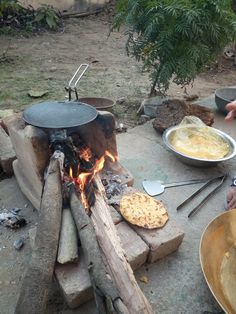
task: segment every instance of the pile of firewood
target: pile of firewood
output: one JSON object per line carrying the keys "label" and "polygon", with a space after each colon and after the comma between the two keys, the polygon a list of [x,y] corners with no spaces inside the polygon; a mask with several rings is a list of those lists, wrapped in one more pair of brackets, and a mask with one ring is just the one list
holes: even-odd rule
{"label": "pile of firewood", "polygon": [[[30,262],[26,273],[24,277],[21,290],[16,307],[15,312],[17,314],[29,313],[40,314],[44,313],[54,271],[55,263],[57,259],[68,259],[67,253],[63,253],[63,243],[59,242],[60,235],[63,231],[62,216],[62,212],[71,220],[70,214],[72,214],[80,241],[83,248],[94,293],[97,308],[99,313],[153,313],[150,305],[136,282],[133,272],[126,258],[110,214],[109,207],[106,197],[104,188],[98,173],[94,180],[96,184],[95,195],[96,199],[95,203],[91,208],[90,216],[89,217],[72,183],[69,188],[70,211],[62,211],[63,201],[61,169],[64,157],[62,153],[55,152],[51,158],[46,177],[42,196],[35,242]],[[77,257],[72,248],[72,259],[76,259]],[[76,237],[71,243],[77,243]]]}

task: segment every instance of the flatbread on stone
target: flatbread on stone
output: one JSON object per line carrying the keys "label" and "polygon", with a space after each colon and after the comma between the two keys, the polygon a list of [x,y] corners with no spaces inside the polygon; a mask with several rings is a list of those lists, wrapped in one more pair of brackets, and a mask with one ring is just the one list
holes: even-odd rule
{"label": "flatbread on stone", "polygon": [[147,195],[143,193],[138,192],[130,194],[123,196],[120,203],[120,212],[125,219],[132,224],[145,228],[149,229],[160,228],[164,226],[168,220],[168,215],[167,211],[165,207],[162,203]]}

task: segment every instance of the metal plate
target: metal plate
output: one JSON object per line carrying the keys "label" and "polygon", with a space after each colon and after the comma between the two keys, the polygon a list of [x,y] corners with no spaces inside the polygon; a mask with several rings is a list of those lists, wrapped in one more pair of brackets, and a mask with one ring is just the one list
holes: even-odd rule
{"label": "metal plate", "polygon": [[51,128],[55,129],[76,127],[90,122],[96,118],[98,114],[96,108],[86,104],[78,102],[53,101],[51,102],[44,102],[35,104],[24,110],[23,114],[23,118],[25,122],[31,125],[43,128]]}

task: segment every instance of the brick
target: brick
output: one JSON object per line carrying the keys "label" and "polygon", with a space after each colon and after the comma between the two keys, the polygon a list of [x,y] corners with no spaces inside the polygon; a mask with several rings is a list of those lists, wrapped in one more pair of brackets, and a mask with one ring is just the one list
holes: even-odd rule
{"label": "brick", "polygon": [[169,219],[169,220],[163,228],[157,229],[152,229],[150,230],[134,226],[131,227],[136,231],[145,242],[149,246],[150,250],[148,257],[148,263],[152,263],[168,255],[177,250],[182,241],[184,236],[184,232],[178,227],[176,223],[173,219]]}
{"label": "brick", "polygon": [[16,155],[12,145],[11,140],[10,138],[1,125],[0,126],[0,163],[3,170],[6,174],[11,175],[13,174],[13,169],[12,164],[15,159],[16,159]]}
{"label": "brick", "polygon": [[118,212],[113,206],[109,206],[111,216],[114,224],[116,225],[120,223],[123,219],[122,217]]}
{"label": "brick", "polygon": [[93,298],[93,291],[88,271],[83,252],[80,249],[79,254],[79,262],[74,264],[70,263],[64,265],[56,264],[55,269],[55,276],[59,284],[59,286],[64,296],[65,300],[70,308],[75,308]]}
{"label": "brick", "polygon": [[126,253],[127,259],[131,266],[133,270],[135,270],[139,268],[147,261],[147,257],[149,252],[149,247],[134,230],[132,230],[126,222],[121,222],[116,226],[118,234],[121,240],[121,243],[122,247]]}
{"label": "brick", "polygon": [[[70,308],[75,308],[91,299],[93,296],[93,291],[92,289],[89,275],[85,261],[83,252],[81,249],[79,252],[79,262],[76,264],[67,264],[63,265],[57,264],[55,268],[55,275],[58,282],[61,290],[67,303]],[[126,253],[127,258],[131,265],[132,269],[137,269],[146,262],[149,250],[148,246],[144,242],[125,222],[121,222],[116,225],[117,231],[121,239],[122,246]]]}

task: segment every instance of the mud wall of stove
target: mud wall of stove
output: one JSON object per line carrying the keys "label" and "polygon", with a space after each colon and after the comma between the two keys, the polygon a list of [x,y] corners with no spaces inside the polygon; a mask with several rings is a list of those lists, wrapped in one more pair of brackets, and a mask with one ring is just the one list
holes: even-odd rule
{"label": "mud wall of stove", "polygon": [[[50,156],[49,137],[46,130],[40,128],[25,124],[21,114],[16,114],[9,118],[6,122],[13,147],[15,151],[17,159],[13,163],[13,167],[14,173],[21,190],[36,209],[40,210],[40,205],[44,179],[44,172],[48,164]],[[104,111],[99,111],[97,118],[93,121],[85,125],[76,128],[76,132],[82,140],[92,151],[97,157],[102,156],[107,149],[114,155],[117,155],[117,148],[115,130],[115,120],[112,113]]]}

